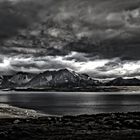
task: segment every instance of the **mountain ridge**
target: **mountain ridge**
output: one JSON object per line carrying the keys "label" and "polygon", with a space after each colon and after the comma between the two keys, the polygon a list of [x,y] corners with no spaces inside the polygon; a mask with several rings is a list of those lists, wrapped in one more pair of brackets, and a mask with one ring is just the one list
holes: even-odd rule
{"label": "mountain ridge", "polygon": [[69,69],[64,68],[66,69],[52,70],[53,71],[47,70],[39,74],[24,72],[17,72],[17,73],[10,76],[1,76],[0,79],[0,88],[3,89],[17,89],[24,90],[29,89],[37,91],[40,90],[46,90],[46,91],[50,89],[53,90],[67,90],[67,91],[71,90],[76,91],[74,90],[91,91],[115,91],[113,90],[117,91],[119,89],[115,87],[132,86],[140,86],[140,79],[135,78],[131,78],[125,79],[121,77],[108,81],[104,82],[102,81],[96,80],[88,75],[86,74],[81,74]]}
{"label": "mountain ridge", "polygon": [[87,75],[83,74],[79,74],[71,70],[65,69],[61,69],[59,70],[49,71],[45,71],[41,73],[37,74],[34,74],[25,72],[18,72],[15,74],[11,76],[5,76],[2,78],[1,87],[3,88],[7,88],[24,87],[32,88],[35,87],[41,88],[52,87],[74,87],[83,86],[81,87],[90,86],[96,86],[100,83],[98,81],[91,78]]}

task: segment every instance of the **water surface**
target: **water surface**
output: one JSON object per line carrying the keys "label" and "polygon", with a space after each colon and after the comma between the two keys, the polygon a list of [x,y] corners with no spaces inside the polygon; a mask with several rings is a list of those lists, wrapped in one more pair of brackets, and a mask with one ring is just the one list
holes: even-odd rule
{"label": "water surface", "polygon": [[62,92],[45,93],[37,92],[1,92],[0,95],[0,103],[3,103],[12,105],[25,108],[34,109],[38,111],[52,115],[68,115],[89,114],[103,113],[116,112],[123,112],[140,111],[140,94],[138,93],[89,93],[83,92],[79,93],[75,92],[70,92],[66,93]]}

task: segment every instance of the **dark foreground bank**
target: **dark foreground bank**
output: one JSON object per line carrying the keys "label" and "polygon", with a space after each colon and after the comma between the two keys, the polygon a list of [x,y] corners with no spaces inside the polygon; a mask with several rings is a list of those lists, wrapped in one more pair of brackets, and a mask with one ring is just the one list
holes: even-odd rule
{"label": "dark foreground bank", "polygon": [[50,117],[28,118],[8,118],[0,119],[0,140],[8,140],[6,139],[13,140],[77,140],[90,140],[88,139],[95,140],[101,140],[105,139],[106,140],[110,140],[114,139],[115,140],[119,140],[140,139],[140,113],[118,113],[114,114],[108,114],[88,115],[74,116],[54,117]]}

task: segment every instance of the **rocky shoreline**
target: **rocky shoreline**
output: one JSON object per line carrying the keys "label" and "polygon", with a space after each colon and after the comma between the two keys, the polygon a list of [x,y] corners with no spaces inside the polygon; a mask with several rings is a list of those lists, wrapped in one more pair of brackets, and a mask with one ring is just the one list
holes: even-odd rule
{"label": "rocky shoreline", "polygon": [[11,118],[20,118],[18,119],[25,118],[37,118],[42,117],[47,115],[45,114],[39,113],[34,110],[29,109],[25,109],[17,107],[11,106],[7,104],[0,104],[0,119]]}
{"label": "rocky shoreline", "polygon": [[133,112],[129,113],[115,113],[101,114],[91,115],[69,116],[62,116],[64,117],[56,116],[39,116],[35,115],[35,116],[30,115],[25,117],[9,117],[4,118],[4,117],[0,119],[0,139],[3,140],[16,140],[14,139],[21,140],[74,140],[105,140],[110,140],[114,139],[115,140],[119,140],[140,139],[140,112]]}

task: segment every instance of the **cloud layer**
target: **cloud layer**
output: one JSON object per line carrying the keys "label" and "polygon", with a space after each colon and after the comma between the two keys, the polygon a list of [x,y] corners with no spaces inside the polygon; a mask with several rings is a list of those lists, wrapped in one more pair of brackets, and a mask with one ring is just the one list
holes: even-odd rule
{"label": "cloud layer", "polygon": [[28,71],[43,71],[47,69],[57,69],[67,67],[82,73],[88,73],[92,76],[98,78],[107,78],[123,76],[127,77],[135,76],[139,76],[140,62],[140,46],[139,48],[140,42],[139,38],[140,32],[140,0],[98,0],[38,0],[14,0],[6,1],[0,0],[0,38],[1,42],[0,49],[0,67],[1,71],[13,71],[17,70]]}

